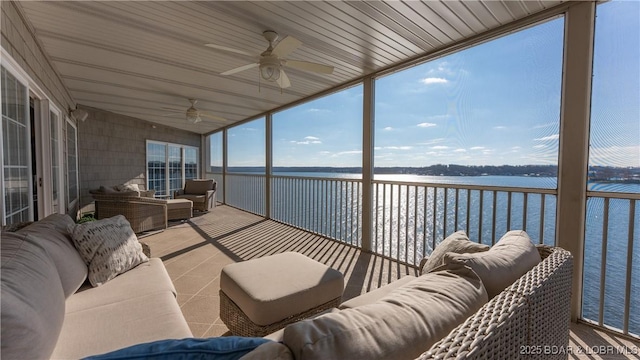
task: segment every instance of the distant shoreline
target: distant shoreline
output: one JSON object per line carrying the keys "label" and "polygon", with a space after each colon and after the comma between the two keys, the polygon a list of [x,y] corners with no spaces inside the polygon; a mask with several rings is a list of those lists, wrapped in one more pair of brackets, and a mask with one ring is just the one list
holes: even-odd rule
{"label": "distant shoreline", "polygon": [[[529,165],[477,166],[455,165],[433,165],[424,167],[374,167],[374,173],[378,175],[396,175],[400,174],[407,175],[432,176],[507,176],[542,177],[557,177],[557,165]],[[640,184],[640,167],[610,167],[594,166],[589,168],[589,181],[607,183]],[[290,172],[355,174],[362,174],[362,167],[301,167],[297,166],[287,167],[276,166],[272,168],[274,173]],[[229,167],[228,171],[232,173],[265,173],[265,167],[255,166]],[[222,173],[222,167],[211,167],[211,171],[215,173]]]}

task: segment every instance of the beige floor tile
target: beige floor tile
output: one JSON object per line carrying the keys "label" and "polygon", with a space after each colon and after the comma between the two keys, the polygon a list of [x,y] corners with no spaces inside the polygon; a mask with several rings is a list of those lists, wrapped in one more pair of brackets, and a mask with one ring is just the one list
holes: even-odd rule
{"label": "beige floor tile", "polygon": [[178,294],[191,295],[197,294],[210,283],[212,280],[210,276],[203,276],[183,275],[173,281],[175,287]]}
{"label": "beige floor tile", "polygon": [[220,301],[218,296],[195,296],[181,306],[181,308],[187,322],[204,323],[213,323],[219,316],[219,307]]}
{"label": "beige floor tile", "polygon": [[207,331],[204,335],[204,337],[210,337],[227,336],[231,335],[231,334],[226,326],[222,324],[223,325],[217,324],[213,324]]}
{"label": "beige floor tile", "polygon": [[198,323],[188,322],[188,325],[194,337],[198,338],[205,337],[206,332],[208,331],[211,326],[211,324],[207,323]]}

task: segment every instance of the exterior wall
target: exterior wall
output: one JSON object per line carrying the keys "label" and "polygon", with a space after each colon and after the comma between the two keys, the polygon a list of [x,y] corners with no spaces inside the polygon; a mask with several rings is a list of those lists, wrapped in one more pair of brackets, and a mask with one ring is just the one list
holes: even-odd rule
{"label": "exterior wall", "polygon": [[80,179],[80,201],[82,211],[91,211],[93,199],[88,191],[103,186],[111,186],[124,183],[133,183],[141,185],[146,189],[146,140],[154,140],[192,146],[200,149],[202,137],[198,134],[150,123],[146,121],[94,108],[79,105],[90,114],[85,121],[78,124],[78,156]]}
{"label": "exterior wall", "polygon": [[41,89],[54,104],[64,112],[77,106],[35,35],[31,26],[22,13],[19,3],[11,1],[0,1],[1,13],[1,45],[17,63]]}

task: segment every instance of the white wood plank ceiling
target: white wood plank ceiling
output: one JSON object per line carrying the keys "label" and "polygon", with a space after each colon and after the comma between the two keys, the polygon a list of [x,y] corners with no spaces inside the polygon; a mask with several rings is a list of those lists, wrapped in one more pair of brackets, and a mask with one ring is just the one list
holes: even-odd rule
{"label": "white wood plank ceiling", "polygon": [[[74,99],[81,104],[199,133],[206,133],[334,87],[396,64],[434,51],[558,5],[564,1],[473,0],[469,1],[221,1],[190,2],[186,1],[139,2],[135,1],[30,1],[19,3]],[[288,58],[332,65],[336,68],[331,76],[287,68],[292,86],[281,91],[275,83],[260,82],[257,68],[227,76],[219,73],[254,61],[268,45],[261,33],[267,29],[277,31],[281,38],[289,34],[303,42]],[[197,109],[228,119],[223,122],[206,120],[195,125],[187,122],[183,112],[168,117],[166,107],[186,111],[189,98],[198,99]],[[204,43],[213,43],[257,54],[253,57],[205,47]]]}

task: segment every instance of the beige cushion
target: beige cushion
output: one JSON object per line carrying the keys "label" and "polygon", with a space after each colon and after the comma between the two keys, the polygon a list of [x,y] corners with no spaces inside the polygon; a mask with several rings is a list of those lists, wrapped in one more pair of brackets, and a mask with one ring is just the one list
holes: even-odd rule
{"label": "beige cushion", "polygon": [[139,184],[122,184],[114,186],[114,189],[121,192],[127,192],[134,191],[138,192],[141,190],[138,185]]}
{"label": "beige cushion", "polygon": [[445,256],[445,264],[461,264],[471,267],[478,275],[482,280],[490,299],[497,295],[541,261],[540,255],[531,241],[527,233],[520,230],[507,232],[489,251],[472,254],[463,254],[447,253]]}
{"label": "beige cushion", "polygon": [[49,256],[53,260],[62,284],[65,295],[67,298],[78,290],[87,278],[88,270],[87,266],[74,246],[67,228],[75,224],[69,216],[61,214],[53,214],[20,230],[18,233],[27,234],[46,250]]}
{"label": "beige cushion", "polygon": [[450,235],[440,243],[439,243],[421,268],[421,274],[425,274],[444,264],[444,257],[447,252],[459,253],[474,253],[486,251],[490,248],[488,245],[476,243],[469,240],[469,239],[464,231],[457,231]]}
{"label": "beige cushion", "polygon": [[187,199],[181,198],[179,199],[172,199],[166,200],[167,202],[167,208],[168,210],[173,209],[187,209],[192,208],[193,204],[193,202]]}
{"label": "beige cushion", "polygon": [[66,312],[70,313],[107,305],[130,299],[146,296],[151,294],[168,292],[175,295],[176,293],[174,286],[160,258],[152,258],[147,262],[143,263],[105,283],[99,287],[95,288],[88,283],[81,287],[79,291],[69,298],[66,303]]}
{"label": "beige cushion", "polygon": [[214,180],[210,179],[199,179],[197,180],[186,180],[184,189],[184,193],[188,195],[191,194],[196,195],[200,195],[204,194],[209,190],[214,190]]}
{"label": "beige cushion", "polygon": [[69,231],[76,247],[82,258],[89,268],[88,278],[93,286],[98,286],[108,281],[118,275],[125,272],[143,262],[148,261],[136,236],[129,223],[124,216],[119,215],[109,218],[70,226]]}
{"label": "beige cushion", "polygon": [[44,359],[49,358],[55,346],[64,320],[65,296],[56,265],[38,239],[28,234],[2,232],[0,251],[1,258],[0,279],[1,286],[0,307],[1,314],[0,355],[1,359]]}
{"label": "beige cushion", "polygon": [[268,342],[259,346],[255,349],[249,353],[241,357],[240,360],[292,360],[294,359],[292,354],[288,347],[281,343],[277,342]]}
{"label": "beige cushion", "polygon": [[311,309],[341,296],[344,286],[342,273],[305,256],[294,252],[286,252],[279,254],[265,257],[225,266],[221,271],[220,288],[256,325],[268,325],[282,320],[288,317]]}
{"label": "beige cushion", "polygon": [[356,297],[344,302],[340,305],[340,309],[351,308],[368,304],[373,303],[379,300],[387,295],[396,289],[412,281],[417,278],[414,276],[408,275],[379,288]]}
{"label": "beige cushion", "polygon": [[452,266],[451,269],[426,274],[395,290],[377,302],[318,317],[312,320],[305,320],[286,326],[284,333],[284,342],[290,349],[296,359],[414,359],[480,308],[487,300],[487,294],[478,276],[469,269],[462,266]]}
{"label": "beige cushion", "polygon": [[172,293],[168,291],[130,299],[91,308],[66,314],[59,340],[51,357],[55,359],[77,359],[92,355],[104,353],[140,343],[166,339],[179,339],[193,336]]}

